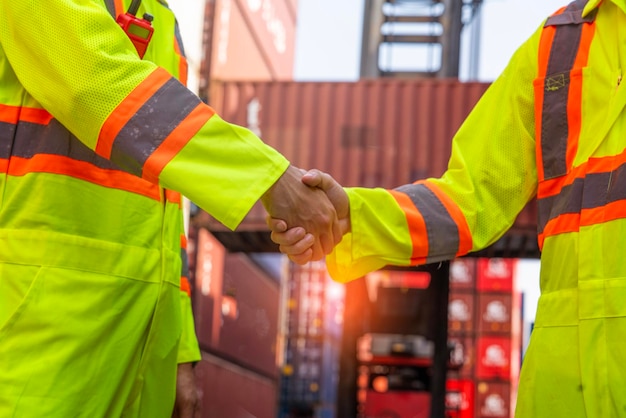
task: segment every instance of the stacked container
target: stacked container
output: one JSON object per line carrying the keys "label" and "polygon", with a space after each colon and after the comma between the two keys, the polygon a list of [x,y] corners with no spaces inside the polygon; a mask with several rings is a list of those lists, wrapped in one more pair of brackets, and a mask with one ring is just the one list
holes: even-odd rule
{"label": "stacked container", "polygon": [[521,358],[521,294],[515,290],[514,275],[515,260],[496,258],[464,258],[455,260],[451,264],[449,310],[449,340],[454,348],[452,352],[452,361],[463,361],[463,366],[449,374],[447,404],[450,417],[467,418],[508,418],[513,416]]}
{"label": "stacked container", "polygon": [[260,418],[275,418],[277,414],[278,369],[276,364],[280,297],[280,283],[270,276],[247,256],[242,253],[230,253],[205,229],[193,230],[189,248],[193,283],[194,308],[196,330],[202,353],[202,361],[195,367],[199,388],[202,392],[201,411],[202,416],[218,416],[222,417],[253,416]]}
{"label": "stacked container", "polygon": [[321,418],[334,418],[335,414],[339,364],[340,342],[342,330],[343,304],[344,289],[342,285],[331,281],[322,262],[314,262],[301,266],[292,263],[285,293],[286,299],[283,326],[284,354],[280,387],[280,418],[286,418],[296,416],[313,416]]}

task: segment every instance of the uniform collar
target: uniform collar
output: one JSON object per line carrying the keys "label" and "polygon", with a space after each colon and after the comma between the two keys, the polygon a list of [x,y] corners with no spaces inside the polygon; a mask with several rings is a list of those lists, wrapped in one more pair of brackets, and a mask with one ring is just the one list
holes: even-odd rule
{"label": "uniform collar", "polygon": [[[584,18],[585,17],[595,9],[601,4],[603,0],[589,0],[584,9],[582,14]],[[614,4],[618,6],[625,14],[626,12],[626,1],[624,0],[611,0]]]}

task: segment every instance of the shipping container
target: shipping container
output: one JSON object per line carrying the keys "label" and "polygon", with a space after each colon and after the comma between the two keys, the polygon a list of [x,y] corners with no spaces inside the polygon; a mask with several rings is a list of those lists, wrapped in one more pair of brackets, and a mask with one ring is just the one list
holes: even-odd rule
{"label": "shipping container", "polygon": [[[253,1],[235,0],[215,0],[213,14],[206,17],[213,21],[204,23],[212,26],[212,37],[205,37],[205,58],[210,64],[207,72],[206,64],[202,77],[214,80],[291,80],[293,76],[297,6],[293,0],[257,0]],[[207,79],[200,85],[207,85]]]}
{"label": "shipping container", "polygon": [[282,370],[280,389],[280,418],[285,418],[310,413],[316,416],[331,416],[332,410],[328,406],[336,403],[339,374],[339,361],[343,316],[344,286],[330,280],[323,262],[312,262],[303,266],[291,264],[285,288],[285,306],[283,331],[284,351],[281,356]]}
{"label": "shipping container", "polygon": [[471,257],[453,259],[450,263],[450,291],[463,290],[474,290],[476,286],[476,259]]}
{"label": "shipping container", "polygon": [[199,228],[196,232],[196,239],[190,242],[195,251],[195,257],[191,265],[195,265],[193,302],[196,332],[201,348],[206,349],[214,349],[218,346],[222,319],[221,307],[222,297],[222,288],[226,250],[222,244],[205,228]]}
{"label": "shipping container", "polygon": [[[510,334],[513,329],[513,318],[519,319],[522,312],[515,312],[513,306],[513,295],[510,293],[496,292],[480,292],[478,295],[478,323],[477,332],[485,334]],[[520,309],[517,305],[515,309]]]}
{"label": "shipping container", "polygon": [[476,418],[511,418],[513,414],[512,401],[516,395],[514,384],[507,382],[478,381],[476,385]]}
{"label": "shipping container", "polygon": [[448,314],[448,332],[456,334],[461,333],[472,333],[475,329],[475,301],[476,297],[474,292],[458,291],[452,291],[449,293]]}
{"label": "shipping container", "polygon": [[474,418],[475,410],[475,382],[471,379],[448,379],[446,383],[446,418]]}
{"label": "shipping container", "polygon": [[227,254],[225,259],[221,311],[221,326],[219,342],[216,348],[219,353],[243,365],[271,376],[277,376],[277,347],[278,337],[279,285],[245,255],[246,254]]}
{"label": "shipping container", "polygon": [[277,376],[278,318],[280,303],[280,284],[272,278],[246,255],[239,253],[228,253],[215,237],[204,228],[197,231],[196,256],[194,304],[196,332],[202,349],[245,367],[270,376]]}
{"label": "shipping container", "polygon": [[200,394],[200,416],[207,418],[277,418],[277,381],[257,374],[204,352],[202,360],[195,366],[195,373]]}
{"label": "shipping container", "polygon": [[374,417],[415,418],[430,418],[430,406],[431,396],[429,392],[409,391],[389,391],[382,393],[372,390],[368,390],[363,408],[363,417],[367,418]]}
{"label": "shipping container", "polygon": [[480,379],[490,379],[506,381],[510,381],[518,377],[518,370],[515,366],[515,361],[512,357],[512,339],[508,336],[479,336],[476,341],[477,343],[476,356],[476,377]]}
{"label": "shipping container", "polygon": [[502,292],[511,293],[514,289],[514,273],[516,260],[512,258],[479,258],[477,261],[477,288],[479,291]]}
{"label": "shipping container", "polygon": [[476,350],[476,344],[474,336],[454,335],[449,335],[448,340],[451,350],[451,363],[456,364],[463,364],[460,368],[448,372],[448,375],[457,379],[471,378],[475,377]]}
{"label": "shipping container", "polygon": [[[225,120],[253,129],[267,143],[282,153],[296,166],[307,169],[317,168],[330,173],[344,186],[353,186],[393,188],[426,177],[439,176],[445,171],[450,154],[452,138],[477,101],[488,87],[487,83],[463,83],[456,80],[434,79],[367,79],[354,82],[213,82],[210,86],[210,103]],[[277,247],[271,243],[265,222],[265,211],[261,204],[255,206],[238,229],[239,234],[234,234],[209,216],[198,217],[196,221],[208,227],[230,248],[240,248],[246,251],[277,251]],[[536,207],[531,203],[518,217],[510,232],[491,247],[494,253],[515,256],[537,256],[536,227]]]}

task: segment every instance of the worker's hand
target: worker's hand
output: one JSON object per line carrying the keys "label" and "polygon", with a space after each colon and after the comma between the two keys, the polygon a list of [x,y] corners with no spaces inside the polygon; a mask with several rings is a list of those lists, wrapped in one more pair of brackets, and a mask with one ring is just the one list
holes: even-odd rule
{"label": "worker's hand", "polygon": [[176,396],[174,408],[172,415],[173,418],[200,418],[200,406],[198,393],[195,376],[192,363],[179,363],[177,371],[176,392]]}
{"label": "worker's hand", "polygon": [[310,260],[319,260],[331,252],[334,247],[342,238],[342,233],[335,208],[324,191],[317,187],[307,185],[302,181],[302,177],[305,172],[291,165],[287,170],[265,194],[261,199],[270,217],[283,220],[285,227],[300,227],[312,234],[313,240],[311,250]]}
{"label": "worker's hand", "polygon": [[[307,232],[305,228],[299,227],[288,228],[285,220],[268,217],[267,222],[271,231],[271,239],[279,245],[279,250],[290,258],[294,262],[298,264],[305,264],[310,261],[314,260],[313,253],[314,236]],[[316,170],[311,170],[302,176],[302,182],[311,187],[315,187],[319,188],[325,192],[335,208],[339,219],[340,230],[342,235],[350,231],[351,225],[350,221],[349,200],[345,190],[329,174]]]}

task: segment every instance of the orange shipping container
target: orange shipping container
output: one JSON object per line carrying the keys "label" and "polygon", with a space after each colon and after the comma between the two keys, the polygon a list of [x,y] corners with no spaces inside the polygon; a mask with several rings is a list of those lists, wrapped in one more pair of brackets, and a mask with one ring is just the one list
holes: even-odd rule
{"label": "orange shipping container", "polygon": [[[293,76],[297,6],[293,0],[216,0],[213,16],[206,16],[213,19],[212,39],[207,39],[205,56],[210,65],[209,73],[203,75],[219,80],[291,80]],[[207,85],[206,81],[201,85]]]}

